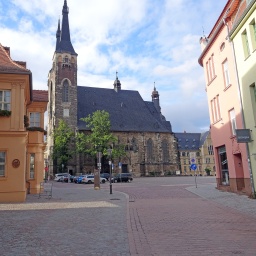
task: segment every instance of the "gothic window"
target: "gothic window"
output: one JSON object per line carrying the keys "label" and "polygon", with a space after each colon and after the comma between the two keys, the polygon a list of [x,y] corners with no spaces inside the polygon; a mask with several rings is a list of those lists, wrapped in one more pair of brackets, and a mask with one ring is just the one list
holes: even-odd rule
{"label": "gothic window", "polygon": [[66,63],[68,63],[68,56],[65,56],[64,61]]}
{"label": "gothic window", "polygon": [[148,139],[147,144],[147,153],[148,161],[151,162],[153,161],[153,143],[152,139]]}
{"label": "gothic window", "polygon": [[168,144],[166,140],[163,140],[162,142],[162,146],[163,158],[163,162],[168,162],[169,160],[169,153]]}
{"label": "gothic window", "polygon": [[68,98],[69,94],[68,96],[69,92],[69,84],[67,80],[66,79],[63,83],[63,87],[62,98],[63,102],[68,102],[69,100],[69,96]]}
{"label": "gothic window", "polygon": [[131,142],[132,142],[132,150],[135,152],[139,151],[138,150],[137,142],[135,138],[133,138]]}

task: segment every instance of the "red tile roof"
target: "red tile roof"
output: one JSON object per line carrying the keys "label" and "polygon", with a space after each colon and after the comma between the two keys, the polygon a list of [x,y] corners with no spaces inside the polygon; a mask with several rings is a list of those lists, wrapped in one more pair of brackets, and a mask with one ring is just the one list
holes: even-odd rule
{"label": "red tile roof", "polygon": [[33,95],[32,97],[34,102],[48,102],[48,91],[46,90],[33,90]]}
{"label": "red tile roof", "polygon": [[9,54],[8,53],[2,45],[0,43],[0,72],[3,73],[31,73],[29,70],[22,66],[18,64],[10,58]]}

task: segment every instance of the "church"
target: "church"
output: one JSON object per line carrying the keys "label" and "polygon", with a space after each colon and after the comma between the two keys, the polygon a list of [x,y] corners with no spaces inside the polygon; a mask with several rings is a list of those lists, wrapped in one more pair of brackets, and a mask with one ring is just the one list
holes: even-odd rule
{"label": "church", "polygon": [[[161,111],[159,96],[158,92],[154,86],[151,96],[153,101],[144,101],[138,91],[134,90],[126,90],[122,89],[117,73],[113,84],[109,89],[104,88],[92,87],[77,84],[77,60],[78,56],[71,42],[69,23],[69,9],[65,0],[62,11],[62,21],[59,20],[56,35],[56,46],[53,57],[52,64],[48,77],[48,127],[47,150],[50,175],[56,173],[57,168],[49,157],[54,146],[53,139],[51,135],[61,119],[65,121],[74,132],[89,132],[85,122],[79,120],[98,110],[105,110],[110,114],[111,128],[111,133],[118,138],[118,142],[126,146],[126,156],[121,159],[114,161],[114,167],[113,172],[120,172],[120,166],[123,173],[129,172],[136,176],[164,175],[167,173],[174,173],[179,169],[178,162],[177,143],[172,128],[171,123],[167,121]],[[95,168],[95,160],[87,155],[81,154],[77,154],[69,163],[67,168],[70,174],[87,173],[91,173]],[[102,159],[102,172],[108,172],[109,168],[107,159]]]}

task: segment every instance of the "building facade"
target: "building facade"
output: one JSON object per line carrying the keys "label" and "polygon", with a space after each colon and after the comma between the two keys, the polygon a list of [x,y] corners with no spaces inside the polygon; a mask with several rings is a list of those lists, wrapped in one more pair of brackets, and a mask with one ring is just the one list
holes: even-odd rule
{"label": "building facade", "polygon": [[208,37],[202,37],[200,41],[202,52],[199,58],[199,63],[204,69],[206,84],[205,89],[207,93],[211,125],[211,133],[214,151],[214,155],[216,164],[216,169],[217,187],[222,190],[234,192],[242,192],[251,195],[252,191],[250,176],[250,169],[248,163],[248,156],[245,143],[237,143],[236,129],[244,129],[242,105],[239,90],[239,85],[237,76],[234,51],[231,43],[228,39],[229,32],[235,24],[237,17],[241,15],[243,6],[246,6],[246,1],[233,1],[228,1]]}
{"label": "building facade", "polygon": [[[207,176],[212,175],[210,176],[215,176],[215,164],[213,150],[210,131],[203,133],[189,133],[185,132],[181,133],[174,133],[177,140],[180,167],[181,175],[188,176]],[[196,165],[196,169],[194,171],[191,167],[192,163]]]}
{"label": "building facade", "polygon": [[244,119],[245,125],[245,129],[248,129],[250,134],[251,140],[248,144],[249,157],[248,159],[250,164],[251,172],[251,178],[253,186],[252,190],[255,194],[256,180],[256,144],[255,140],[256,136],[256,89],[255,87],[256,83],[256,78],[255,74],[256,66],[256,7],[256,0],[244,2],[242,7],[238,6],[238,8],[240,7],[241,16],[238,17],[236,22],[229,33],[229,37],[232,43],[233,43],[236,60],[237,70],[239,82],[239,86],[243,108]]}
{"label": "building facade", "polygon": [[[162,175],[169,171],[175,171],[178,169],[177,160],[177,151],[175,138],[171,126],[170,122],[165,119],[161,112],[159,93],[154,86],[151,96],[153,101],[148,102],[143,100],[138,91],[132,90],[123,90],[117,73],[112,88],[108,89],[94,87],[80,86],[77,85],[77,54],[74,49],[70,39],[68,12],[67,1],[64,1],[62,13],[62,22],[59,21],[56,36],[56,47],[53,58],[53,64],[48,77],[49,96],[48,113],[48,146],[47,150],[49,159],[49,169],[52,174],[56,172],[58,168],[54,162],[50,158],[52,148],[54,147],[53,139],[51,135],[61,119],[65,121],[74,132],[90,132],[85,123],[80,118],[84,118],[98,110],[106,110],[110,115],[111,127],[111,131],[118,139],[118,143],[125,145],[127,155],[120,159],[114,159],[114,172],[119,172],[120,163],[122,163],[122,172],[130,172],[135,176],[146,176],[155,173]],[[95,160],[88,155],[78,154],[67,164],[68,171],[73,174],[94,172],[95,167]],[[102,171],[109,172],[108,159],[102,159]]]}
{"label": "building facade", "polygon": [[10,54],[10,48],[0,45],[0,202],[21,202],[25,201],[27,193],[38,194],[40,189],[40,182],[42,182],[44,177],[44,159],[43,155],[45,147],[44,138],[44,113],[46,109],[48,99],[46,91],[33,91],[32,86],[32,74],[26,67],[26,63],[12,60]]}

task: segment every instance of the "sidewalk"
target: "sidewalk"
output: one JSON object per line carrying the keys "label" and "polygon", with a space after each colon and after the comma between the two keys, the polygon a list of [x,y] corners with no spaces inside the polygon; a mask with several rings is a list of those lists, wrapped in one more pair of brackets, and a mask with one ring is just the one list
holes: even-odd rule
{"label": "sidewalk", "polygon": [[220,191],[216,189],[216,184],[210,184],[204,185],[200,184],[196,187],[192,186],[185,189],[203,198],[207,199],[234,209],[243,213],[248,214],[254,217],[256,216],[256,199],[251,199],[247,197],[249,196],[244,195],[240,195],[233,193]]}

